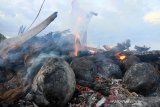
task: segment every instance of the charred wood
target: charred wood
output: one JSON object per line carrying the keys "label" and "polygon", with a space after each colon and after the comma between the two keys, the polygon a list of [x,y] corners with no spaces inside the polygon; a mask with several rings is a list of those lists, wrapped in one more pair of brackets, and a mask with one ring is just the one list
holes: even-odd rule
{"label": "charred wood", "polygon": [[157,61],[160,59],[160,51],[156,50],[158,51],[148,51],[142,52],[132,51],[128,51],[124,52],[126,51],[122,52],[122,53],[128,56],[131,55],[135,55],[136,56],[142,61],[146,62]]}

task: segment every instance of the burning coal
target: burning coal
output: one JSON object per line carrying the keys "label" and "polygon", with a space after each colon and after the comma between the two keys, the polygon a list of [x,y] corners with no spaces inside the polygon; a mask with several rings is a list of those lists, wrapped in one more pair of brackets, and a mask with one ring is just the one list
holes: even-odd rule
{"label": "burning coal", "polygon": [[128,57],[120,52],[117,52],[115,55],[118,59],[122,61],[126,59]]}

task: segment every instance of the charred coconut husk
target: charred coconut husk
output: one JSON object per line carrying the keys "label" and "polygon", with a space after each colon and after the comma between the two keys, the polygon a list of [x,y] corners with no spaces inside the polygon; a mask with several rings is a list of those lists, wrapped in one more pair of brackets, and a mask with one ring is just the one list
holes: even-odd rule
{"label": "charred coconut husk", "polygon": [[123,79],[124,84],[126,84],[128,89],[129,89],[136,92],[141,94],[143,95],[147,95],[155,91],[159,83],[160,79],[159,73],[156,70],[151,64],[145,63],[138,63],[130,67],[131,68],[127,70],[124,76]]}
{"label": "charred coconut husk", "polygon": [[110,59],[100,59],[97,57],[93,56],[90,56],[86,57],[77,58],[72,62],[71,66],[73,69],[77,79],[88,82],[92,83],[98,75],[99,76],[100,76],[104,78],[120,78],[122,77],[122,73],[118,65],[117,65]]}
{"label": "charred coconut husk", "polygon": [[42,107],[45,106],[53,106],[51,105],[58,106],[64,106],[70,99],[71,98],[75,88],[75,76],[72,69],[70,67],[63,59],[59,58],[48,58],[48,59],[44,64],[36,76],[33,82],[32,86],[32,90],[35,96],[34,100],[38,106]]}
{"label": "charred coconut husk", "polygon": [[130,57],[129,55],[125,61],[124,60],[124,65],[125,71],[126,71],[132,66],[136,64],[141,62],[139,58],[138,57],[134,55],[130,55]]}

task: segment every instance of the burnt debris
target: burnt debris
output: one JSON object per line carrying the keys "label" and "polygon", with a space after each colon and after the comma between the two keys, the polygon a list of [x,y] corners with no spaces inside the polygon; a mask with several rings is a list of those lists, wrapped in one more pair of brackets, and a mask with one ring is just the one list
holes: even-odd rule
{"label": "burnt debris", "polygon": [[[57,16],[56,12],[39,25],[30,31],[23,33],[19,36],[14,38],[3,40],[0,44],[0,106],[5,107],[53,107],[51,106],[60,107],[118,107],[159,107],[160,103],[160,51],[148,51],[138,47],[141,50],[133,51],[129,50],[130,45],[130,40],[126,40],[125,42],[119,43],[114,48],[109,48],[105,45],[105,50],[87,46],[80,45],[76,56],[74,54],[75,49],[74,36],[69,30],[53,32],[51,32],[43,36],[36,36],[39,32],[49,25]],[[0,35],[4,39],[3,35]]]}

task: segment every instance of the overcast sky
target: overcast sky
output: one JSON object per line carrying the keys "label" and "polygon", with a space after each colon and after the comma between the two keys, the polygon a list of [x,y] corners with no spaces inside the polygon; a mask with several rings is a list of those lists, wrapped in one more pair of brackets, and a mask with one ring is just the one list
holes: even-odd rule
{"label": "overcast sky", "polygon": [[[94,45],[96,46],[105,44],[114,45],[118,42],[120,42],[126,39],[130,39],[133,47],[135,44],[139,45],[143,45],[150,46],[154,49],[160,49],[160,10],[160,0],[78,0],[81,7],[83,9],[87,12],[93,11],[99,14],[97,15],[99,16],[93,17],[89,25],[88,34],[88,41],[90,45]],[[29,26],[32,22],[36,15],[40,7],[43,0],[0,0],[0,32],[5,35],[10,36],[16,36],[18,32],[19,27],[22,25]],[[42,35],[51,31],[58,31],[56,30],[62,31],[69,28],[69,18],[71,10],[71,0],[46,0],[46,1],[39,17],[34,25],[40,22],[47,17],[53,12],[58,11],[58,16],[56,20],[47,28],[40,34]]]}

